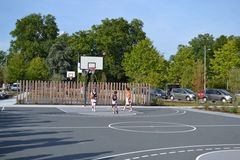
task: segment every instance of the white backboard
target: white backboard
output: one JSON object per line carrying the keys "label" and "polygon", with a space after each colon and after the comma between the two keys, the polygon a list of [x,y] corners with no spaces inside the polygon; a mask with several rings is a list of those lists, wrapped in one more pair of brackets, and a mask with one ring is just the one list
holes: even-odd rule
{"label": "white backboard", "polygon": [[67,71],[67,78],[75,78],[75,71]]}
{"label": "white backboard", "polygon": [[81,66],[79,62],[77,67],[78,69],[78,73],[82,73]]}
{"label": "white backboard", "polygon": [[91,67],[96,67],[96,70],[103,70],[103,57],[89,56],[81,56],[81,64],[80,62],[81,69],[85,69],[88,70],[90,66]]}

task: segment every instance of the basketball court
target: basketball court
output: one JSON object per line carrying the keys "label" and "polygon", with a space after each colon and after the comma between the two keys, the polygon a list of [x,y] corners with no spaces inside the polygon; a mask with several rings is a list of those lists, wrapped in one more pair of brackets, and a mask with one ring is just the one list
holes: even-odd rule
{"label": "basketball court", "polygon": [[0,112],[0,159],[13,160],[26,160],[30,159],[41,160],[99,160],[103,159],[108,160],[112,159],[121,160],[189,160],[223,160],[221,159],[235,160],[240,154],[240,116],[236,116],[228,114],[209,112],[186,108],[149,107],[134,106],[134,112],[124,111],[120,110],[119,114],[113,114],[110,106],[97,106],[96,112],[92,112],[90,106],[85,107],[68,105],[36,106],[32,105],[24,106],[6,105],[3,111]]}

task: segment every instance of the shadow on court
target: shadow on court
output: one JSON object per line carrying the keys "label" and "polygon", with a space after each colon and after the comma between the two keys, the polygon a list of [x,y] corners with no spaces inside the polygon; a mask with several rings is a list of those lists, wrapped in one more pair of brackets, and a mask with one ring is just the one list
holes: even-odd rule
{"label": "shadow on court", "polygon": [[[36,160],[41,158],[41,160],[90,160],[94,159],[94,157],[104,154],[108,154],[112,152],[110,151],[105,151],[107,152],[102,152],[88,153],[76,154],[60,156],[54,157],[49,157],[53,155],[49,154],[45,154],[36,156],[18,157],[20,158],[8,159],[9,160],[33,160],[37,159]],[[113,158],[108,158],[105,160],[109,160]]]}

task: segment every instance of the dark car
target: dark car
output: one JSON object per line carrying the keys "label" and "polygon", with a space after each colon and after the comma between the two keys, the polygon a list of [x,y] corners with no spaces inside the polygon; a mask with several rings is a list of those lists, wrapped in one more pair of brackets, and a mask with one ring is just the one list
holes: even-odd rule
{"label": "dark car", "polygon": [[165,99],[167,98],[165,91],[164,91],[161,89],[151,89],[150,92],[151,97]]}
{"label": "dark car", "polygon": [[220,101],[226,103],[224,102],[229,102],[231,103],[233,98],[231,94],[227,91],[223,89],[206,89],[204,95],[203,100],[205,101],[203,102],[210,101],[214,101],[212,102]]}
{"label": "dark car", "polygon": [[4,99],[9,98],[9,97],[8,93],[2,90],[0,90],[0,99]]}

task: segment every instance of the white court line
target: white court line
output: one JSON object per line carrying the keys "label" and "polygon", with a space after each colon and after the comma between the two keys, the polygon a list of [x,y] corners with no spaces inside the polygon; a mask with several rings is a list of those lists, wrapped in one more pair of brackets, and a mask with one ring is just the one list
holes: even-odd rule
{"label": "white court line", "polygon": [[240,151],[238,150],[229,150],[225,151],[216,151],[209,152],[199,155],[196,159],[196,160],[200,160],[200,158],[202,158],[204,156],[212,154],[220,153],[224,153],[225,152],[225,153],[235,151]]}
{"label": "white court line", "polygon": [[[195,131],[197,128],[194,126],[183,124],[178,123],[162,122],[145,121],[124,121],[126,122],[122,122],[112,123],[108,125],[109,127],[109,128],[121,131],[131,132],[140,133],[183,133]],[[146,127],[149,128],[153,128],[155,127],[150,127],[148,126],[153,126],[155,124],[159,124],[172,125],[181,126],[181,128],[185,127],[185,128],[187,127],[191,129],[189,129],[177,131],[153,131],[149,130],[151,131],[145,130],[147,131],[143,130],[145,131],[138,130],[134,130],[134,127],[133,129],[129,127],[129,129],[128,130],[126,125],[126,127],[122,125],[131,124],[135,124],[133,123],[138,124],[150,124]],[[134,126],[137,127],[137,126],[138,125]]]}
{"label": "white court line", "polygon": [[[99,160],[112,158],[117,157],[128,155],[142,153],[151,152],[158,151],[169,150],[176,149],[191,148],[202,147],[200,148],[205,147],[214,147],[219,146],[217,147],[224,146],[240,146],[240,144],[211,144],[207,145],[200,145],[184,146],[173,147],[163,148],[157,148],[153,149],[143,150],[136,151],[123,153],[119,154],[111,155],[107,156],[94,159],[95,160]],[[168,153],[164,152],[162,153],[160,153],[160,155],[164,153],[166,154]]]}
{"label": "white court line", "polygon": [[185,125],[179,126],[181,125],[176,126],[178,125],[174,126],[175,125],[167,126],[157,126],[153,125],[155,126],[118,126],[117,128],[123,129],[121,128],[125,129],[123,128],[170,128],[181,127],[179,128],[184,127],[189,127]]}
{"label": "white court line", "polygon": [[196,127],[240,127],[240,125],[235,125],[228,124],[224,125],[193,125]]}

